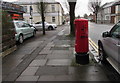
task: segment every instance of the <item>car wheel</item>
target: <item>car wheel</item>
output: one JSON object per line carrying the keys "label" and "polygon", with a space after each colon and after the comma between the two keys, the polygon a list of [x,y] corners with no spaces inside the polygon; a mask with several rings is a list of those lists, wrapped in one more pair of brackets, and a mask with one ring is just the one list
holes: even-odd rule
{"label": "car wheel", "polygon": [[35,36],[36,32],[37,31],[33,31],[33,38]]}
{"label": "car wheel", "polygon": [[99,43],[98,47],[99,59],[101,62],[102,63],[106,63],[106,57],[105,52],[101,43],[100,45]]}
{"label": "car wheel", "polygon": [[53,30],[53,28],[54,27],[50,26],[49,25],[48,30]]}
{"label": "car wheel", "polygon": [[18,41],[21,45],[23,43],[24,39],[23,40],[23,35],[20,35],[19,37],[19,41]]}

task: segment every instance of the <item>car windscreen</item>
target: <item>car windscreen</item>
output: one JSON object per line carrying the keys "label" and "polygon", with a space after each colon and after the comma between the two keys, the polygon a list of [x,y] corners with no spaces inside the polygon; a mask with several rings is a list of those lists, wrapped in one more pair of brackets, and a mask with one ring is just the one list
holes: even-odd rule
{"label": "car windscreen", "polygon": [[113,28],[110,33],[112,37],[118,37],[116,36],[120,35],[120,23],[119,23],[117,24],[116,24]]}
{"label": "car windscreen", "polygon": [[29,27],[29,24],[22,22],[16,22],[16,25],[18,28]]}

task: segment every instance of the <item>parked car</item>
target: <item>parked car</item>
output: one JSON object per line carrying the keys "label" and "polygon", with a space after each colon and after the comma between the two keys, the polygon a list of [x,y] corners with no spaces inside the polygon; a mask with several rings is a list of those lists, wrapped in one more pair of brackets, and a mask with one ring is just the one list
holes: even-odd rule
{"label": "parked car", "polygon": [[15,50],[16,50],[16,46],[15,35],[15,27],[13,21],[12,23],[12,19],[10,15],[7,11],[3,10],[1,10],[2,12],[0,12],[1,13],[3,14],[1,14],[2,16],[2,20],[0,22],[0,26],[3,26],[1,27],[0,28],[0,34],[1,32],[0,37],[0,55],[2,51],[2,55],[3,57],[9,54]]}
{"label": "parked car", "polygon": [[[53,30],[57,28],[57,25],[55,24],[51,24],[47,22],[44,22],[45,26],[45,29],[48,30]],[[42,22],[38,22],[32,25],[35,27],[36,27],[36,29],[40,30],[44,29],[42,27]]]}
{"label": "parked car", "polygon": [[35,28],[35,31],[38,31],[38,29],[34,26],[31,24],[29,24],[29,26]]}
{"label": "parked car", "polygon": [[35,36],[36,32],[35,28],[33,26],[29,26],[31,25],[24,21],[14,21],[14,25],[15,25],[16,32],[15,37],[17,42],[18,40],[19,43],[23,43],[24,39],[34,36]]}
{"label": "parked car", "polygon": [[106,62],[106,58],[110,64],[111,63],[114,68],[120,73],[120,67],[119,69],[120,65],[120,22],[116,23],[118,24],[115,24],[111,30],[103,33],[102,36],[103,38],[102,39],[98,41],[98,46],[99,50],[98,48],[99,53],[99,57],[101,61],[101,62],[105,63],[103,62]]}

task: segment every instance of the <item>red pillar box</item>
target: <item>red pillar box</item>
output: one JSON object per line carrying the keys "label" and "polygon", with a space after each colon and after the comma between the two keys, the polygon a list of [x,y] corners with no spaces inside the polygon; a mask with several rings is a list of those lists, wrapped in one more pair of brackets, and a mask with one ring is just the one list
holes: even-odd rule
{"label": "red pillar box", "polygon": [[88,52],[89,50],[88,35],[88,20],[84,19],[77,19],[74,21],[75,27],[75,33],[76,37],[75,44],[75,49],[76,55],[75,53],[76,59],[76,63],[81,64],[88,64],[89,62],[89,56]]}

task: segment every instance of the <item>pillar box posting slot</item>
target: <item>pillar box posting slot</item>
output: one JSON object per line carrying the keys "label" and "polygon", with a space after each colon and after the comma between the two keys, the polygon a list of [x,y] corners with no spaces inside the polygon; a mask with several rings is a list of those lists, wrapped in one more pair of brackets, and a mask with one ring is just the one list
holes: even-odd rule
{"label": "pillar box posting slot", "polygon": [[76,59],[76,63],[80,64],[84,64],[82,65],[90,63],[89,62],[89,55],[88,51],[89,51],[88,36],[88,20],[84,19],[77,19],[74,21],[75,27],[75,37],[76,35],[75,42],[75,50],[76,54],[75,55]]}

